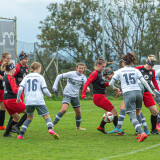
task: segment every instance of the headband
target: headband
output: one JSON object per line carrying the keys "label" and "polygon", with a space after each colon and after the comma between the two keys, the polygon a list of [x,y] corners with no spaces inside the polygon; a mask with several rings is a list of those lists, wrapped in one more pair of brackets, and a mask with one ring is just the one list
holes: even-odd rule
{"label": "headband", "polygon": [[26,58],[27,57],[29,56],[25,53],[24,53],[20,55],[19,54],[19,58],[20,62],[21,60]]}
{"label": "headband", "polygon": [[108,70],[103,72],[103,76],[109,75],[113,74],[113,71],[112,70]]}
{"label": "headband", "polygon": [[156,62],[156,61],[149,60],[147,59],[146,63],[151,66],[154,66]]}
{"label": "headband", "polygon": [[9,71],[13,69],[14,67],[15,69],[15,65],[13,63],[9,65],[7,63],[6,67],[6,71]]}

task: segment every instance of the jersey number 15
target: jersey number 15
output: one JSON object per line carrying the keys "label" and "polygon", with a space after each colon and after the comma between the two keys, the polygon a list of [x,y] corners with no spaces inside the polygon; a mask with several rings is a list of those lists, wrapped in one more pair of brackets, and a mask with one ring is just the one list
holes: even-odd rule
{"label": "jersey number 15", "polygon": [[126,78],[125,79],[127,85],[134,84],[136,83],[135,77],[135,73],[131,73],[127,74],[125,74],[122,76]]}

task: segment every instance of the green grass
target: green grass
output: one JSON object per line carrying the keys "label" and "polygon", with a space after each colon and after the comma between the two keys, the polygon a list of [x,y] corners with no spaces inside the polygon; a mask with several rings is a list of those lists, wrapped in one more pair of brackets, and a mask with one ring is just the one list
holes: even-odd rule
{"label": "green grass", "polygon": [[[4,131],[0,131],[0,159],[3,160],[69,160],[105,160],[109,159],[120,160],[139,160],[150,159],[159,160],[160,158],[159,154],[160,150],[160,136],[154,135],[149,135],[147,139],[144,142],[140,143],[135,138],[135,131],[129,119],[127,114],[122,127],[122,128],[128,136],[105,135],[96,130],[96,129],[100,122],[104,113],[104,110],[95,106],[92,101],[81,101],[82,119],[81,126],[87,129],[86,131],[77,131],[75,125],[75,115],[72,107],[70,106],[67,112],[56,126],[54,131],[59,134],[60,138],[59,140],[54,139],[48,134],[46,125],[44,120],[35,112],[34,118],[32,122],[24,136],[25,140],[17,140],[17,135],[13,133],[14,137],[10,138],[2,138]],[[61,108],[61,101],[46,101],[47,106],[49,110],[52,120],[53,120]],[[146,118],[149,130],[151,128],[150,123],[150,115],[149,110],[143,107],[143,112]],[[122,101],[123,100],[112,100],[112,102],[116,108],[119,114],[119,107]],[[109,131],[113,129],[113,123],[108,123],[110,124],[106,124],[106,130]],[[6,119],[5,123],[7,124],[9,117],[6,113]]]}

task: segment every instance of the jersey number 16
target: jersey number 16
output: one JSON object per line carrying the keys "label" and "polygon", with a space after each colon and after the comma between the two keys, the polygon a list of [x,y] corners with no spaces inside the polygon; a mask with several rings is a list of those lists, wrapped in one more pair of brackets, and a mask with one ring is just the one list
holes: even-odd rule
{"label": "jersey number 16", "polygon": [[36,79],[32,79],[34,80],[29,79],[28,81],[27,79],[28,87],[28,92],[32,90],[32,91],[36,91],[37,89],[37,84],[38,80]]}

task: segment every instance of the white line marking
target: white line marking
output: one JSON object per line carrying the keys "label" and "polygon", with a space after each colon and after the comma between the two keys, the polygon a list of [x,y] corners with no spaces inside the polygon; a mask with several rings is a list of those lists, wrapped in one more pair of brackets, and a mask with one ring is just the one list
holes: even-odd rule
{"label": "white line marking", "polygon": [[153,145],[152,146],[141,149],[130,152],[121,154],[119,155],[107,157],[100,159],[101,160],[107,160],[115,158],[124,156],[133,154],[144,151],[144,150],[148,150],[152,148],[154,148],[160,146],[160,143]]}

